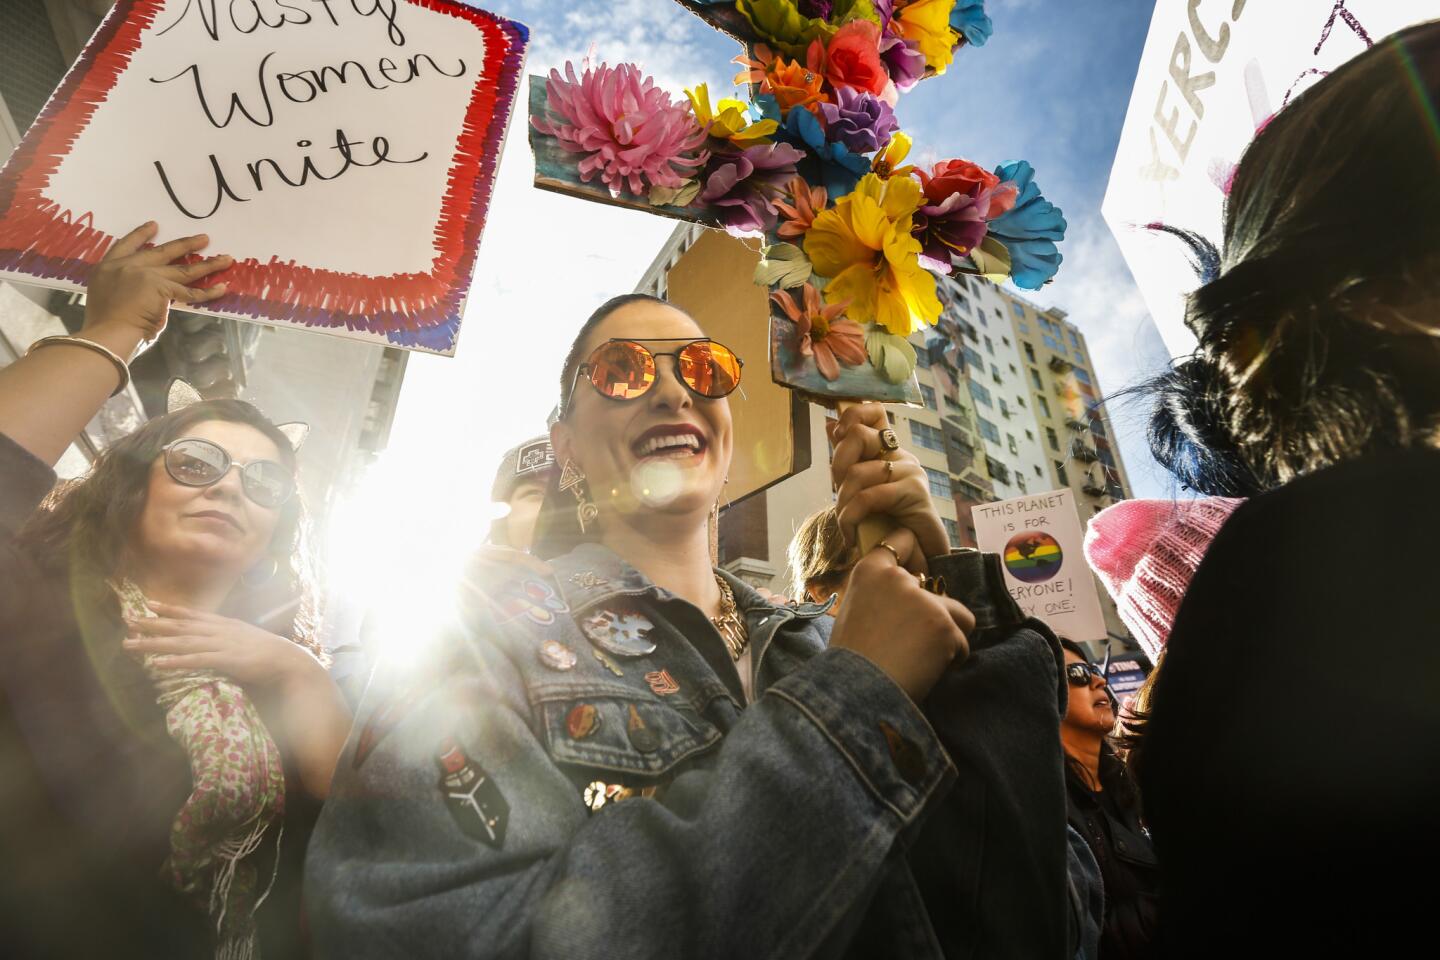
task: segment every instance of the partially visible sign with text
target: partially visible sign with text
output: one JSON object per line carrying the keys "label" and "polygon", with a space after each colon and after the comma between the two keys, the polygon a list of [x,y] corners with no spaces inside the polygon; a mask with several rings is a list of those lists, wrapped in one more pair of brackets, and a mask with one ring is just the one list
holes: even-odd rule
{"label": "partially visible sign with text", "polygon": [[152,219],[165,239],[195,233],[209,234],[208,255],[229,254],[237,262],[221,276],[229,291],[201,311],[443,353],[453,351],[528,36],[526,27],[455,0],[118,0],[0,174],[0,276],[69,289],[80,288],[113,239]]}
{"label": "partially visible sign with text", "polygon": [[1107,634],[1093,575],[1083,556],[1083,534],[1072,492],[1067,489],[973,506],[972,515],[979,549],[1000,555],[1010,593],[1026,615],[1046,622],[1057,634],[1078,641],[1103,640]]}

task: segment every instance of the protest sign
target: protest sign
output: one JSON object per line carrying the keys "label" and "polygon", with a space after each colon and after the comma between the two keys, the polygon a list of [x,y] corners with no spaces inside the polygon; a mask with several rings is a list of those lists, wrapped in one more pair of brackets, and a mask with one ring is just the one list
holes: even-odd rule
{"label": "protest sign", "polygon": [[1056,633],[1077,641],[1103,640],[1107,633],[1094,579],[1082,552],[1083,533],[1071,490],[1066,489],[973,506],[972,517],[980,550],[1001,555],[1007,586],[1024,613],[1046,622]]}
{"label": "protest sign", "polygon": [[1165,230],[1190,230],[1221,245],[1223,206],[1233,172],[1246,147],[1269,118],[1327,74],[1396,30],[1440,15],[1434,0],[1288,0],[1266,3],[1235,0],[1157,0],[1102,209],[1168,349],[1177,356],[1190,353],[1196,342],[1183,323],[1184,297],[1200,284],[1181,243]]}
{"label": "protest sign", "polygon": [[1126,653],[1111,658],[1106,676],[1107,683],[1122,709],[1126,707],[1148,677],[1151,668],[1147,658],[1142,653]]}
{"label": "protest sign", "polygon": [[198,312],[282,324],[439,353],[453,350],[528,35],[524,26],[452,0],[122,0],[115,5],[0,174],[0,277],[77,290],[114,238],[151,219],[163,238],[206,232],[209,255],[228,254],[237,262],[221,276],[230,291]]}

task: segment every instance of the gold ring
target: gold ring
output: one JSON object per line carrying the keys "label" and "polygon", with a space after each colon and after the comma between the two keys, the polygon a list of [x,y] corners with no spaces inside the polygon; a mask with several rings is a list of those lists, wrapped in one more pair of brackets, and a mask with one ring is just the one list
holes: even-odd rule
{"label": "gold ring", "polygon": [[886,427],[879,432],[879,438],[882,451],[888,452],[898,450],[900,445],[897,435],[893,429]]}
{"label": "gold ring", "polygon": [[888,459],[883,461],[886,467],[886,481],[889,482],[893,477],[894,461]]}
{"label": "gold ring", "polygon": [[898,553],[894,547],[884,540],[881,540],[876,546],[888,550],[894,558],[897,566],[903,566]]}

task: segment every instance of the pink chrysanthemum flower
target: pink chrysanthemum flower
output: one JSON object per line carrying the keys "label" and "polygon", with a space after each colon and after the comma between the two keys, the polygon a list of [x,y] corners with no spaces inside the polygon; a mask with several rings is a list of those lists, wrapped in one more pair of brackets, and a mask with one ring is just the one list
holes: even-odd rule
{"label": "pink chrysanthemum flower", "polygon": [[651,187],[679,188],[708,158],[708,152],[700,149],[707,136],[686,102],[675,102],[634,64],[622,64],[613,68],[603,63],[585,70],[577,80],[573,64],[567,62],[565,79],[552,68],[547,87],[549,119],[531,119],[537,131],[555,138],[568,152],[587,154],[576,166],[583,183],[599,177],[615,197],[624,191],[636,196],[645,196]]}

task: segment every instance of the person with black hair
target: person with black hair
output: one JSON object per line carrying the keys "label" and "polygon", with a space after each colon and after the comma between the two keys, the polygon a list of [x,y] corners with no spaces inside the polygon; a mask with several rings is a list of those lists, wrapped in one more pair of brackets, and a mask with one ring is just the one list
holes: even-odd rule
{"label": "person with black hair", "polygon": [[1139,795],[1109,740],[1116,723],[1115,702],[1104,678],[1080,645],[1061,637],[1070,696],[1059,730],[1065,757],[1069,825],[1085,839],[1099,864],[1104,889],[1104,917],[1099,949],[1100,960],[1117,960],[1157,956],[1159,865],[1141,817]]}
{"label": "person with black hair", "polygon": [[89,278],[84,324],[78,336],[46,337],[0,373],[0,828],[0,939],[7,956],[296,957],[309,953],[301,917],[300,875],[306,841],[350,726],[350,714],[328,674],[316,635],[315,583],[295,473],[303,424],[276,425],[248,402],[231,399],[202,400],[192,389],[172,387],[173,408],[101,451],[85,477],[57,485],[53,465],[110,397],[128,384],[130,359],[165,328],[171,302],[208,303],[226,288],[202,282],[230,264],[227,257],[193,258],[206,242],[202,235],[149,246],[157,227],[152,222],[115,241]]}
{"label": "person with black hair", "polygon": [[[1440,556],[1422,547],[1440,533],[1440,227],[1440,157],[1436,118],[1440,96],[1440,22],[1430,22],[1385,38],[1311,87],[1274,116],[1243,155],[1228,199],[1219,272],[1192,295],[1187,319],[1200,348],[1168,386],[1157,413],[1165,430],[1188,421],[1173,410],[1202,411],[1205,428],[1184,431],[1194,454],[1167,461],[1181,481],[1208,495],[1249,496],[1217,533],[1179,608],[1152,694],[1139,779],[1148,823],[1163,866],[1162,939],[1169,957],[1278,951],[1291,956],[1379,956],[1431,940],[1429,875],[1440,858],[1440,651],[1435,635]],[[1363,202],[1337,199],[1364,188]]]}
{"label": "person with black hair", "polygon": [[832,429],[837,525],[849,544],[865,516],[887,514],[898,526],[853,564],[844,609],[832,619],[820,604],[775,605],[733,574],[715,568],[711,538],[735,439],[727,396],[739,385],[742,361],[677,308],[652,296],[628,295],[604,303],[582,327],[562,368],[559,416],[550,433],[559,468],[546,494],[532,555],[493,549],[467,582],[459,620],[409,673],[377,669],[311,848],[307,869],[310,910],[321,951],[334,956],[640,958],[959,956],[993,949],[1033,958],[1073,956],[1058,722],[1064,691],[1053,634],[1029,623],[980,650],[968,650],[974,616],[962,604],[927,590],[916,575],[949,547],[918,461],[893,443],[882,407],[871,403],[847,410]]}

